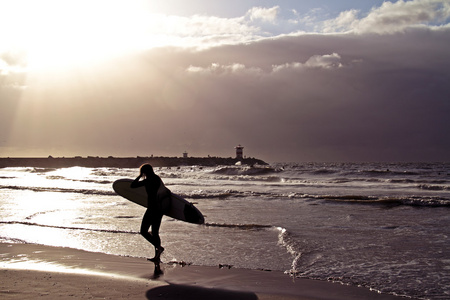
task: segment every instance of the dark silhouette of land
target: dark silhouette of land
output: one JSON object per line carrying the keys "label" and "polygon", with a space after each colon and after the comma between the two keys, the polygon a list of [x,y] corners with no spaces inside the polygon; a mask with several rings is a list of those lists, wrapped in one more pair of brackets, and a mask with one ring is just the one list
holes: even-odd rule
{"label": "dark silhouette of land", "polygon": [[234,165],[240,161],[243,165],[268,165],[264,161],[254,158],[247,158],[239,159],[235,158],[207,157],[121,157],[72,157],[68,158],[62,157],[49,157],[45,158],[0,158],[0,168],[9,167],[27,167],[50,168],[56,168],[80,166],[81,167],[108,167],[131,168],[135,168],[145,163],[148,163],[155,167],[195,166],[193,165],[204,166],[229,165]]}

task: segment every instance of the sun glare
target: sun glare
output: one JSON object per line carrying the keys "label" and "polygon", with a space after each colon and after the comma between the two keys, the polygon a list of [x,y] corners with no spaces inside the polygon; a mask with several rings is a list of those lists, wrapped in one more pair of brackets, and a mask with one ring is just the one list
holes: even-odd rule
{"label": "sun glare", "polygon": [[61,68],[90,63],[132,51],[139,50],[148,46],[146,33],[148,28],[145,23],[148,18],[149,11],[142,7],[143,2],[131,1],[82,1],[60,1],[50,0],[36,1],[32,0],[26,1],[0,1],[0,35],[3,41],[3,51],[19,50],[26,53],[28,69],[46,69]]}

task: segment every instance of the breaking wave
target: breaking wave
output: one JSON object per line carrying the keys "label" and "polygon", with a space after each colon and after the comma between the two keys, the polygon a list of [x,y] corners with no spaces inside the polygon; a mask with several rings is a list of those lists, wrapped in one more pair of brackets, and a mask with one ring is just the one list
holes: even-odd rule
{"label": "breaking wave", "polygon": [[278,231],[278,244],[286,249],[286,250],[293,258],[291,265],[291,269],[286,271],[289,275],[294,277],[300,274],[299,268],[300,260],[302,256],[302,252],[299,251],[300,247],[298,246],[295,238],[293,238],[292,234],[285,228],[279,227],[275,227]]}
{"label": "breaking wave", "polygon": [[219,167],[211,172],[212,174],[231,175],[244,175],[251,176],[260,175],[264,175],[272,173],[279,172],[279,170],[269,167]]}
{"label": "breaking wave", "polygon": [[338,196],[330,195],[325,195],[321,196],[314,196],[314,198],[338,203],[359,204],[389,205],[406,205],[410,206],[431,207],[450,207],[450,199],[446,199],[435,197],[418,197],[413,196],[406,198],[398,197],[400,198],[390,197],[362,196],[354,195],[343,195],[345,196],[337,195]]}
{"label": "breaking wave", "polygon": [[[304,193],[298,193],[294,192],[290,193],[259,192],[251,191],[230,190],[232,189],[220,191],[208,191],[198,190],[190,192],[178,193],[181,197],[194,200],[211,199],[227,200],[234,199],[256,198],[260,199],[285,201],[290,199],[319,200],[344,204],[386,205],[391,206],[402,205],[424,207],[450,207],[450,199],[436,196],[416,196],[382,197],[370,195],[327,195],[316,195]],[[120,197],[113,190],[83,189],[48,187],[18,186],[7,185],[3,185],[0,189],[23,190],[38,192],[75,193],[86,195],[92,195]],[[425,190],[440,191],[450,189],[446,186],[427,185],[418,187]]]}
{"label": "breaking wave", "polygon": [[213,223],[205,223],[204,226],[209,227],[215,227],[228,228],[244,230],[264,230],[269,228],[273,228],[273,226],[271,225],[250,224],[233,224]]}
{"label": "breaking wave", "polygon": [[32,222],[18,221],[0,221],[0,224],[16,225],[16,224],[20,225],[33,226],[49,228],[63,229],[70,230],[80,230],[96,232],[116,233],[135,234],[139,234],[139,232],[137,231],[126,231],[122,230],[106,229],[99,229],[91,228],[79,227],[63,226],[53,225],[41,224]]}
{"label": "breaking wave", "polygon": [[[101,229],[81,227],[51,225],[25,221],[0,221],[0,224],[13,225],[18,225],[35,226],[40,227],[61,229],[72,230],[80,230],[98,232],[116,233],[135,234],[139,234],[139,231],[129,231],[109,229]],[[271,225],[251,224],[237,224],[215,223],[206,223],[200,226],[210,227],[227,228],[234,229],[255,231],[256,230],[265,230],[277,227]],[[133,216],[119,216],[116,218],[136,218]]]}
{"label": "breaking wave", "polygon": [[450,186],[436,185],[424,184],[423,184],[416,186],[420,189],[426,190],[439,191],[450,190]]}
{"label": "breaking wave", "polygon": [[48,187],[44,187],[22,186],[15,186],[8,185],[4,186],[0,186],[0,189],[23,190],[27,190],[37,192],[50,192],[73,193],[77,193],[91,195],[104,195],[108,196],[117,195],[114,191],[103,190],[87,189],[74,189],[68,188]]}

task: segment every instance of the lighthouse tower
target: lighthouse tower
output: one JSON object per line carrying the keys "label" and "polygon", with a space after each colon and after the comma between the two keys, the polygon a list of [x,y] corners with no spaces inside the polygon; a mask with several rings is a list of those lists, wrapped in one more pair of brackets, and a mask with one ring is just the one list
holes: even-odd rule
{"label": "lighthouse tower", "polygon": [[236,159],[243,159],[243,149],[244,147],[239,144],[239,145],[235,147],[236,151]]}

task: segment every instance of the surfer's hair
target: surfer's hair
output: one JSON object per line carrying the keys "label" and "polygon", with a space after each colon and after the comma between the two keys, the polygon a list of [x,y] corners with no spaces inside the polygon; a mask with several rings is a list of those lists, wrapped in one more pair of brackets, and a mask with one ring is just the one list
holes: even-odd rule
{"label": "surfer's hair", "polygon": [[143,174],[148,175],[152,175],[154,174],[153,167],[149,164],[143,164],[140,168],[140,173]]}

